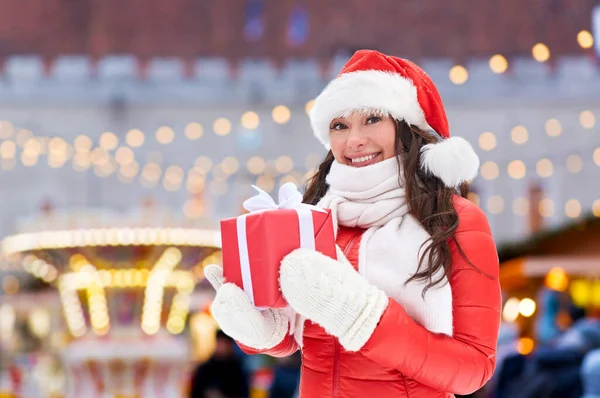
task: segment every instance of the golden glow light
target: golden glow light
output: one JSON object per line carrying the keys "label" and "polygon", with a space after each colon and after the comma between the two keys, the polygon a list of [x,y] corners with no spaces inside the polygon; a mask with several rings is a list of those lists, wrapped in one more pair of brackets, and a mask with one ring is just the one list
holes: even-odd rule
{"label": "golden glow light", "polygon": [[545,178],[546,178],[550,177],[553,173],[553,166],[552,162],[548,159],[547,158],[543,158],[538,161],[536,165],[536,170],[539,176]]}
{"label": "golden glow light", "polygon": [[532,299],[528,298],[525,298],[520,301],[519,306],[519,313],[525,317],[530,317],[535,313],[536,309],[536,304]]}
{"label": "golden glow light", "polygon": [[568,217],[572,218],[576,218],[580,216],[581,214],[582,209],[581,205],[579,201],[575,199],[570,199],[566,202],[565,207],[565,212]]}
{"label": "golden glow light", "polygon": [[504,200],[501,196],[497,195],[492,195],[492,196],[488,198],[487,205],[488,211],[493,214],[499,214],[503,212],[504,208]]}
{"label": "golden glow light", "polygon": [[495,73],[498,74],[504,73],[508,68],[508,62],[505,57],[499,54],[496,54],[490,58],[489,65],[490,69]]}
{"label": "golden glow light", "polygon": [[449,74],[449,78],[452,83],[457,85],[461,85],[465,83],[468,79],[469,75],[467,70],[464,66],[460,65],[455,65],[450,69]]}
{"label": "golden glow light", "polygon": [[516,179],[522,179],[526,174],[526,167],[524,162],[520,160],[515,160],[510,162],[507,168],[508,173],[511,178]]}
{"label": "golden glow light", "polygon": [[522,355],[526,355],[532,352],[535,345],[534,340],[528,337],[523,337],[518,340],[517,347],[517,351]]}
{"label": "golden glow light", "polygon": [[550,199],[546,198],[546,199],[541,200],[539,204],[539,211],[542,216],[547,217],[551,217],[554,215],[555,211],[555,207],[554,202]]}
{"label": "golden glow light", "polygon": [[553,290],[560,291],[564,291],[567,289],[569,281],[567,276],[564,270],[559,267],[555,267],[550,270],[546,276],[545,280],[546,286]]}
{"label": "golden glow light", "polygon": [[544,44],[542,43],[538,43],[532,47],[532,54],[535,60],[539,62],[547,62],[550,57],[550,51],[548,47]]}
{"label": "golden glow light", "polygon": [[519,315],[519,303],[520,303],[519,299],[513,297],[508,299],[505,304],[502,313],[503,319],[507,322],[515,322]]}
{"label": "golden glow light", "polygon": [[518,145],[522,145],[528,141],[528,133],[527,129],[523,126],[519,125],[514,127],[511,131],[511,138],[514,143]]}
{"label": "golden glow light", "polygon": [[126,143],[131,147],[135,148],[139,147],[143,145],[145,141],[145,138],[144,134],[141,130],[137,129],[132,129],[127,132],[126,137]]}
{"label": "golden glow light", "polygon": [[308,101],[307,102],[305,105],[305,111],[308,115],[314,106],[316,100],[312,99]]}
{"label": "golden glow light", "polygon": [[577,35],[577,41],[580,46],[585,49],[587,49],[591,48],[594,44],[594,38],[592,34],[589,31],[585,30],[581,30]]}
{"label": "golden glow light", "polygon": [[497,178],[499,174],[499,170],[498,166],[495,162],[491,161],[486,161],[481,165],[480,169],[480,173],[483,178],[487,180],[493,180]]}
{"label": "golden glow light", "polygon": [[589,110],[585,110],[580,113],[580,117],[579,119],[581,126],[585,128],[586,129],[590,129],[594,127],[596,122],[594,113]]}
{"label": "golden glow light", "polygon": [[192,122],[187,124],[185,128],[184,133],[187,138],[191,140],[197,140],[201,138],[203,134],[203,128],[201,124],[196,122]]}
{"label": "golden glow light", "polygon": [[259,115],[255,112],[251,111],[248,111],[243,114],[241,118],[241,122],[243,127],[250,130],[256,129],[259,125],[260,121]]}
{"label": "golden glow light", "polygon": [[174,130],[170,127],[166,126],[162,126],[157,129],[155,136],[156,134],[156,141],[161,144],[165,145],[170,143],[174,140],[175,134]]}
{"label": "golden glow light", "polygon": [[283,124],[287,123],[290,119],[291,117],[291,113],[289,108],[284,105],[279,105],[275,107],[274,106],[272,113],[272,117],[276,124]]}
{"label": "golden glow light", "polygon": [[219,118],[214,121],[213,126],[213,130],[216,134],[220,136],[224,136],[228,135],[231,131],[232,125],[231,127],[231,123],[228,119],[224,118]]}
{"label": "golden glow light", "polygon": [[495,135],[491,132],[483,132],[479,137],[478,143],[482,150],[489,151],[495,148],[497,144],[497,141]]}

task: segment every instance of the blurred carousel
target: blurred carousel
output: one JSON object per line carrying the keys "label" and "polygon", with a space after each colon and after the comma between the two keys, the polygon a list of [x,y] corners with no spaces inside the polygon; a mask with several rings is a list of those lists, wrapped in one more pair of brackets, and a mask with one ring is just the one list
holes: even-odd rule
{"label": "blurred carousel", "polygon": [[108,397],[131,398],[178,397],[183,396],[191,358],[190,340],[185,335],[192,294],[201,277],[204,264],[220,261],[220,234],[216,228],[198,228],[198,223],[175,218],[171,212],[145,206],[139,212],[127,214],[108,211],[78,211],[58,212],[49,210],[19,223],[17,234],[5,238],[2,244],[3,253],[13,259],[18,258],[28,272],[47,281],[57,288],[70,338],[61,355],[67,382],[64,397]]}

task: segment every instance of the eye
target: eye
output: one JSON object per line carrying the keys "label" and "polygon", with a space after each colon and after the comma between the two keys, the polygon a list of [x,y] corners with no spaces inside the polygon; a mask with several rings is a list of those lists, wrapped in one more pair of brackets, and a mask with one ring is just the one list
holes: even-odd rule
{"label": "eye", "polygon": [[331,131],[332,130],[342,130],[347,128],[347,126],[342,123],[338,122],[334,123],[330,126]]}
{"label": "eye", "polygon": [[381,117],[377,116],[369,116],[367,119],[367,124],[371,124],[376,123],[380,121],[381,121]]}

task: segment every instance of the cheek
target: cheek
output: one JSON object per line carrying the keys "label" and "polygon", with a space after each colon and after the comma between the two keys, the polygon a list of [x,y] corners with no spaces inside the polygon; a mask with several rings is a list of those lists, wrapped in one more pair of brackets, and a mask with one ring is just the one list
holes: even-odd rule
{"label": "cheek", "polygon": [[390,158],[395,156],[395,126],[384,125],[377,135],[377,145],[383,150],[384,158]]}
{"label": "cheek", "polygon": [[344,158],[344,153],[346,145],[346,139],[340,134],[330,134],[330,147],[333,155],[335,159],[339,162],[343,162]]}

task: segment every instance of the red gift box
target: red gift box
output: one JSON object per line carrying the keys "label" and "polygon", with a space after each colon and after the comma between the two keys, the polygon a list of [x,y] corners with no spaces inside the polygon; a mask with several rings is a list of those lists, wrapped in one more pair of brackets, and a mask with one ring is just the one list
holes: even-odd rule
{"label": "red gift box", "polygon": [[305,205],[295,207],[253,212],[234,218],[221,220],[222,256],[224,277],[227,282],[232,282],[244,290],[257,308],[282,308],[288,306],[279,287],[279,270],[281,261],[287,254],[300,247],[312,248],[335,259],[336,251],[332,217],[329,210],[315,209]]}

